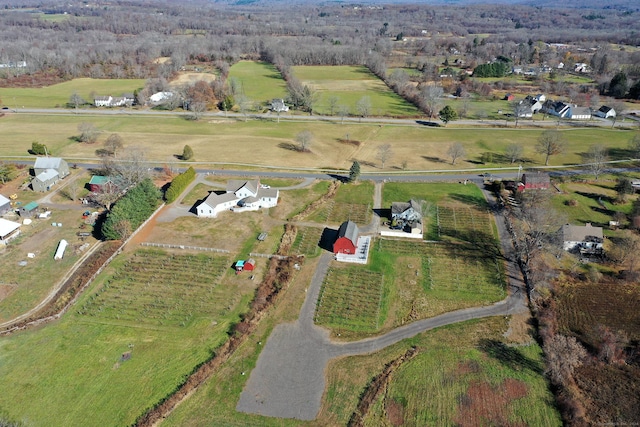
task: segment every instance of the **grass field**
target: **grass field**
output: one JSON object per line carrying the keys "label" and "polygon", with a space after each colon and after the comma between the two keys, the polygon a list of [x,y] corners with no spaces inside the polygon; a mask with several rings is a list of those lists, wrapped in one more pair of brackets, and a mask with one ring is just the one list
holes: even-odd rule
{"label": "grass field", "polygon": [[[113,117],[57,116],[12,114],[1,118],[3,137],[0,141],[0,152],[4,156],[25,156],[33,141],[44,143],[52,155],[73,159],[96,158],[95,152],[111,133],[118,133],[123,139],[125,147],[137,146],[145,150],[149,159],[160,164],[175,160],[175,155],[181,154],[185,143],[191,146],[199,162],[248,163],[283,167],[315,167],[348,170],[354,160],[360,161],[363,171],[381,171],[377,155],[379,145],[388,143],[392,145],[393,155],[385,167],[390,171],[400,171],[402,163],[406,160],[408,170],[442,170],[484,168],[512,166],[504,156],[504,150],[511,142],[524,146],[524,167],[542,165],[545,159],[533,149],[542,130],[526,129],[477,129],[431,128],[418,125],[406,126],[384,126],[352,123],[341,125],[325,122],[306,123],[302,122],[236,121],[188,121],[178,117],[135,117],[120,115]],[[607,128],[581,128],[561,131],[567,141],[565,154],[551,157],[550,165],[581,163],[584,152],[593,144],[602,143],[609,147],[612,160],[630,158],[626,147],[634,132]],[[83,122],[93,123],[101,132],[97,144],[80,144],[74,139],[78,134],[78,125]],[[303,130],[309,130],[316,135],[309,154],[290,149],[295,144],[295,136]],[[461,142],[467,155],[453,166],[446,152],[452,142]],[[491,153],[493,160],[489,163],[480,162],[484,153]],[[350,140],[360,141],[360,145],[343,144],[347,133]],[[251,153],[251,156],[238,156],[238,152]]]}
{"label": "grass field", "polygon": [[280,73],[276,69],[273,65],[263,62],[243,61],[239,61],[232,66],[229,71],[229,79],[237,79],[241,85],[244,95],[250,100],[257,103],[262,106],[270,105],[270,101],[275,98],[285,98],[287,93],[286,90],[286,84]]}
{"label": "grass field", "polygon": [[355,105],[362,97],[369,96],[371,103],[371,110],[370,115],[379,116],[419,116],[420,112],[417,108],[396,94],[366,68],[361,66],[294,66],[293,70],[295,75],[301,82],[317,91],[318,95],[317,106],[313,109],[320,114],[330,114],[329,101],[331,97],[338,97],[338,105],[346,105],[350,110],[352,115],[359,115]]}
{"label": "grass field", "polygon": [[590,222],[594,225],[608,228],[609,221],[613,220],[615,212],[621,212],[628,215],[632,212],[633,203],[638,197],[634,195],[628,195],[624,204],[613,204],[617,196],[615,189],[616,181],[613,176],[603,176],[597,182],[591,177],[585,177],[585,182],[566,182],[556,184],[563,193],[554,195],[552,201],[553,207],[567,217],[569,224],[582,224]]}
{"label": "grass field", "polygon": [[93,99],[91,95],[93,92],[98,96],[105,96],[110,94],[114,96],[119,96],[123,93],[132,93],[137,89],[144,88],[145,80],[141,79],[101,79],[79,78],[73,80],[46,87],[38,88],[0,88],[0,99],[2,99],[5,105],[11,108],[43,108],[66,107],[72,94],[76,93],[89,103],[93,104]]}
{"label": "grass field", "polygon": [[[27,419],[35,425],[130,425],[143,411],[173,390],[180,380],[225,340],[230,322],[235,321],[253,295],[253,287],[221,276],[228,264],[224,259],[215,256],[175,254],[158,251],[142,251],[117,259],[83,296],[74,310],[57,322],[36,330],[16,334],[2,339],[1,346],[0,382],[3,392],[0,396],[0,407],[13,419]],[[189,262],[190,269],[182,269]],[[180,274],[167,272],[180,270]]]}
{"label": "grass field", "polygon": [[344,185],[340,186],[334,198],[309,215],[308,219],[323,224],[339,224],[347,220],[351,220],[361,225],[369,224],[372,214],[373,192],[373,183],[369,181],[363,181],[356,184]]}

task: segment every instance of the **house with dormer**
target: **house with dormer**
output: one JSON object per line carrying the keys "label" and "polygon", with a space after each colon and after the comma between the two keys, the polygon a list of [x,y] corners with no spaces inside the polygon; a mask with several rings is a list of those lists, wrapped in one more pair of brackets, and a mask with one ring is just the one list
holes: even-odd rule
{"label": "house with dormer", "polygon": [[260,184],[260,180],[230,180],[227,184],[225,193],[221,193],[211,192],[208,197],[199,204],[196,208],[197,217],[216,217],[219,212],[226,211],[242,212],[274,207],[277,205],[279,197],[279,190],[269,188]]}

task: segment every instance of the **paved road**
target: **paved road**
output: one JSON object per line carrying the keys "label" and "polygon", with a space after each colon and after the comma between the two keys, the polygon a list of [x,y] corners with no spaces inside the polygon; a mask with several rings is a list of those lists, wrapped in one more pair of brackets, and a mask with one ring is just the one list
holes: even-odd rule
{"label": "paved road", "polygon": [[[345,123],[381,124],[403,126],[418,126],[439,127],[443,125],[440,121],[423,118],[398,119],[383,117],[347,117],[289,114],[280,114],[279,118],[270,112],[246,114],[230,112],[206,112],[201,115],[201,120],[234,120],[241,119],[281,121],[317,121],[330,122],[338,124]],[[191,112],[179,111],[164,111],[145,109],[100,109],[96,108],[78,109],[63,109],[17,108],[9,111],[16,114],[91,116],[121,116],[182,117],[189,118],[193,116]],[[503,120],[473,120],[463,119],[455,121],[456,127],[465,126],[476,127],[508,127],[515,128],[515,120],[510,117]],[[539,115],[532,119],[520,119],[518,123],[519,127],[557,127],[559,123],[558,119],[547,115],[544,121]],[[612,127],[612,122],[606,119],[594,118],[589,121],[579,121],[561,120],[560,125],[564,127]],[[637,121],[637,117],[626,115],[627,123],[624,119],[616,121],[615,126],[626,126]]]}
{"label": "paved road", "polygon": [[[319,410],[325,385],[325,369],[330,359],[338,357],[372,353],[428,330],[446,325],[484,317],[511,314],[527,310],[523,281],[516,266],[508,267],[509,296],[504,300],[493,305],[460,310],[405,325],[380,336],[349,343],[335,342],[330,340],[328,331],[315,325],[313,319],[321,286],[334,254],[324,252],[320,259],[296,323],[281,324],[274,328],[247,382],[236,407],[238,411],[274,417],[314,420]],[[513,261],[513,247],[500,212],[497,212],[496,218],[503,248],[507,260]],[[495,208],[495,200],[488,194],[490,206]]]}

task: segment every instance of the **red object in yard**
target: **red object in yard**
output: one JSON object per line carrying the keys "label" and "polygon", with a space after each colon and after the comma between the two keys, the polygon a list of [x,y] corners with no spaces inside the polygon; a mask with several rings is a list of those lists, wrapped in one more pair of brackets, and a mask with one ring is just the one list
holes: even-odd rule
{"label": "red object in yard", "polygon": [[255,260],[253,259],[247,259],[249,260],[245,261],[243,268],[243,270],[249,271],[253,271],[255,267]]}
{"label": "red object in yard", "polygon": [[356,224],[352,221],[348,221],[343,223],[340,227],[338,231],[338,237],[333,245],[333,252],[337,254],[339,253],[346,254],[355,254],[356,250],[356,246],[358,237],[358,229]]}

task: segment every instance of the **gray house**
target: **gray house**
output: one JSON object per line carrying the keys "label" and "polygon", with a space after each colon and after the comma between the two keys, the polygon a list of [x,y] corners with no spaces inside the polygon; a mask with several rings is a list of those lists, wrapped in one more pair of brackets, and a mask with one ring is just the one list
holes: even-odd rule
{"label": "gray house", "polygon": [[404,222],[412,222],[416,221],[420,222],[422,218],[422,208],[419,202],[414,201],[416,200],[411,200],[408,202],[393,202],[391,208],[391,219],[398,221],[402,220]]}
{"label": "gray house", "polygon": [[57,171],[60,180],[70,174],[69,167],[66,161],[61,158],[51,157],[38,157],[35,162],[34,167],[34,175],[37,176],[42,173],[46,171],[51,169]]}
{"label": "gray house", "polygon": [[36,175],[33,179],[31,183],[34,191],[43,192],[50,191],[53,186],[60,180],[60,176],[58,172],[54,169],[46,169],[46,170]]}

